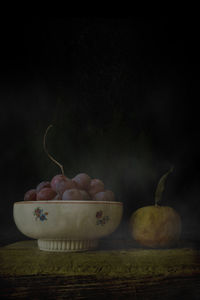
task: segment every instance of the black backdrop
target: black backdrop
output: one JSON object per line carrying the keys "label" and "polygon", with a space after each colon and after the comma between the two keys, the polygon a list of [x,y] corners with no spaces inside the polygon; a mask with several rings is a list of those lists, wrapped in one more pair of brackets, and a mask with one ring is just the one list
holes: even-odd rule
{"label": "black backdrop", "polygon": [[162,16],[155,18],[61,18],[40,17],[7,19],[1,21],[0,91],[1,153],[1,187],[0,226],[1,244],[23,238],[15,226],[12,214],[13,202],[22,200],[26,190],[36,186],[40,181],[49,179],[61,171],[45,155],[42,145],[44,132],[50,123],[54,125],[47,138],[49,152],[64,165],[66,175],[72,177],[80,172],[87,172],[90,176],[102,179],[107,187],[115,192],[117,199],[124,203],[123,229],[117,231],[121,238],[128,236],[127,223],[132,212],[141,206],[153,204],[155,188],[160,177],[174,164],[174,171],[168,178],[161,203],[174,207],[181,215],[183,222],[183,236],[198,238],[200,212],[198,182],[198,169],[197,165],[199,153],[198,134],[199,115],[198,102],[199,60],[198,35],[198,20]]}

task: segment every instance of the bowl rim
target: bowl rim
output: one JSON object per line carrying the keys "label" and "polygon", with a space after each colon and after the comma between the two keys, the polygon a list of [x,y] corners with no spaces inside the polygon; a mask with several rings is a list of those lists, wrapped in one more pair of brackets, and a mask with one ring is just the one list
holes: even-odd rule
{"label": "bowl rim", "polygon": [[14,206],[16,204],[50,204],[111,204],[123,206],[123,203],[118,201],[104,201],[86,200],[38,200],[34,201],[20,201],[14,202]]}

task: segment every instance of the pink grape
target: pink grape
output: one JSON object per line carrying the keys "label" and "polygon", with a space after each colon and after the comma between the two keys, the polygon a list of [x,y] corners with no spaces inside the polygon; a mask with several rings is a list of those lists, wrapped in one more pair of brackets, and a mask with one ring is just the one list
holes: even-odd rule
{"label": "pink grape", "polygon": [[79,190],[82,196],[82,198],[80,199],[85,200],[91,200],[91,198],[88,192],[84,190]]}
{"label": "pink grape", "polygon": [[27,191],[24,196],[24,201],[35,201],[37,198],[37,194],[36,189],[31,189]]}
{"label": "pink grape", "polygon": [[44,188],[38,192],[37,195],[37,200],[50,200],[54,199],[54,197],[58,194],[51,188]]}
{"label": "pink grape", "polygon": [[115,196],[113,192],[109,190],[105,190],[107,191],[98,192],[100,193],[95,194],[93,199],[97,201],[115,201]]}
{"label": "pink grape", "polygon": [[46,187],[51,187],[51,185],[49,181],[43,181],[37,185],[36,190],[38,192],[42,189]]}
{"label": "pink grape", "polygon": [[72,180],[61,174],[54,176],[51,181],[51,185],[52,189],[61,195],[62,195],[65,190],[68,189],[76,188],[76,184]]}
{"label": "pink grape", "polygon": [[56,186],[59,181],[65,180],[69,179],[67,177],[61,174],[57,174],[59,175],[55,175],[52,179],[50,185],[51,183],[51,188],[55,190],[56,190]]}
{"label": "pink grape", "polygon": [[76,182],[77,186],[77,188],[84,190],[87,190],[89,187],[91,180],[91,179],[88,175],[84,173],[79,173],[81,174],[76,175],[72,180]]}
{"label": "pink grape", "polygon": [[62,200],[82,200],[83,198],[82,194],[81,194],[80,190],[76,189],[71,189],[67,190],[63,193]]}
{"label": "pink grape", "polygon": [[66,180],[62,180],[57,183],[56,188],[56,192],[60,194],[61,196],[64,192],[65,191],[69,189],[73,189],[77,187],[76,186],[74,182],[72,180],[68,179]]}
{"label": "pink grape", "polygon": [[95,194],[100,192],[104,191],[104,184],[101,180],[97,179],[92,179],[89,187],[88,191],[92,198],[93,197],[94,197]]}

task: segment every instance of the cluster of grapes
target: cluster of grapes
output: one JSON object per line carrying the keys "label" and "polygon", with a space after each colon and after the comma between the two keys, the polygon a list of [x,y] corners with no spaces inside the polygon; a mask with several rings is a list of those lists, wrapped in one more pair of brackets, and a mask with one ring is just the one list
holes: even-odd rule
{"label": "cluster of grapes", "polygon": [[53,177],[51,181],[44,181],[37,185],[37,187],[26,192],[24,196],[25,201],[50,200],[85,200],[108,201],[115,201],[115,196],[113,192],[109,190],[104,190],[104,184],[101,180],[97,179],[91,179],[91,177],[84,173],[80,173],[71,179],[68,178],[64,175],[60,174]]}

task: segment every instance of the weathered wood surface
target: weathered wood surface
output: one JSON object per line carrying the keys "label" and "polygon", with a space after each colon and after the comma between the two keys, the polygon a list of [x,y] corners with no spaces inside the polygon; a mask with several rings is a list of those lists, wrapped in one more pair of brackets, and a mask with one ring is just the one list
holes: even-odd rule
{"label": "weathered wood surface", "polygon": [[0,299],[96,299],[104,297],[106,299],[177,299],[180,297],[183,299],[200,299],[200,251],[192,247],[179,247],[172,249],[152,250],[132,247],[131,243],[127,243],[122,248],[122,243],[113,241],[112,245],[107,242],[102,241],[100,249],[93,251],[74,253],[62,253],[44,252],[39,250],[35,241],[27,241],[13,244],[0,248],[0,278],[1,284],[0,295]]}

